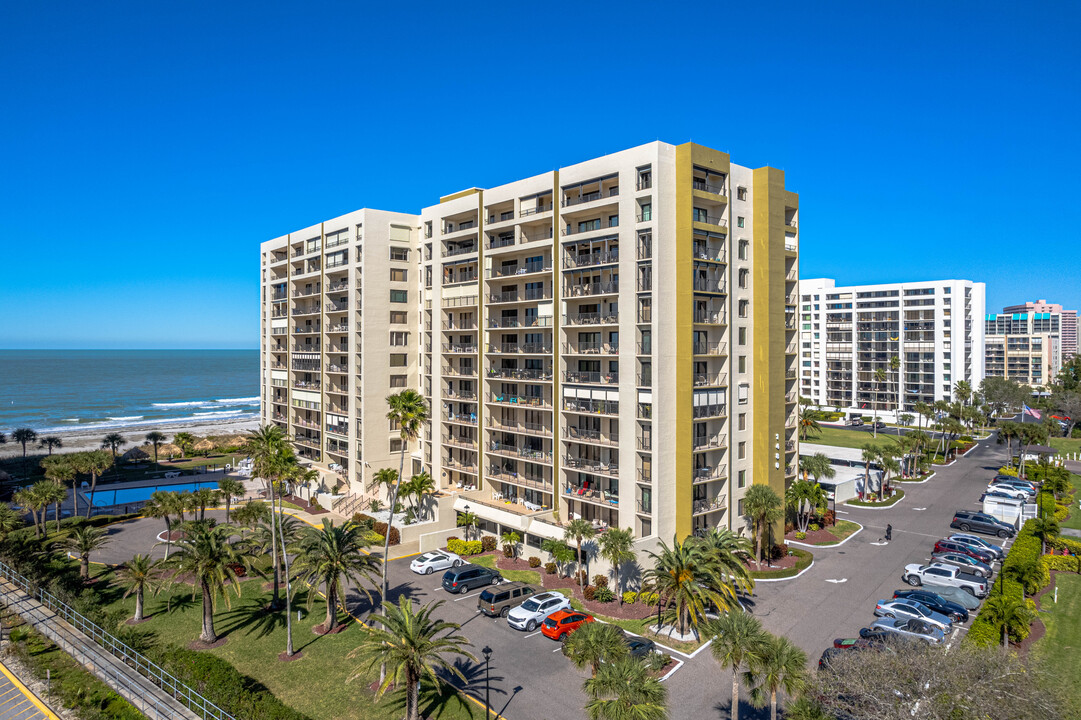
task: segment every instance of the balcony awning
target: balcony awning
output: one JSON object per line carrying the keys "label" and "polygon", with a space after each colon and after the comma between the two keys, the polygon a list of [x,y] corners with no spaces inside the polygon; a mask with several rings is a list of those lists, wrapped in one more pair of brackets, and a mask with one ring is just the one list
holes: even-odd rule
{"label": "balcony awning", "polygon": [[543,538],[557,540],[562,540],[564,536],[564,532],[563,528],[533,518],[528,528],[529,533]]}

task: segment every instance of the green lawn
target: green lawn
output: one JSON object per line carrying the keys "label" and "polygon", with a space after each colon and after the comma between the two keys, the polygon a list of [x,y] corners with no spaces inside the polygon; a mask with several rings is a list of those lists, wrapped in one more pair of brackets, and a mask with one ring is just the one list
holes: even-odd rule
{"label": "green lawn", "polygon": [[1070,479],[1074,489],[1074,500],[1070,512],[1070,517],[1066,520],[1060,523],[1060,527],[1081,530],[1081,511],[1078,507],[1078,498],[1081,498],[1081,475],[1071,473]]}
{"label": "green lawn", "polygon": [[[263,684],[284,703],[316,720],[354,719],[359,720],[396,720],[401,717],[401,706],[391,694],[376,705],[367,685],[378,675],[346,682],[358,665],[346,656],[357,646],[363,627],[355,622],[338,635],[316,636],[311,629],[325,619],[325,603],[318,596],[308,612],[304,591],[294,602],[294,613],[301,608],[302,620],[292,616],[294,649],[305,653],[298,661],[280,662],[278,656],[285,648],[284,617],[280,614],[270,616],[262,611],[270,595],[262,590],[263,579],[242,582],[242,597],[231,596],[231,608],[221,604],[215,617],[217,633],[229,639],[222,647],[207,651],[228,661],[239,671]],[[201,600],[179,585],[173,591],[171,612],[167,611],[166,595],[146,599],[146,612],[151,618],[138,629],[152,632],[158,641],[185,646],[199,635],[201,624]],[[430,706],[436,699],[429,697],[422,701],[424,713],[452,720],[473,717],[475,708],[456,698],[450,699],[442,711]],[[134,607],[134,597],[115,602],[113,607],[122,606],[130,616]],[[298,678],[308,678],[307,682],[298,682]]]}
{"label": "green lawn", "polygon": [[1081,452],[1081,438],[1077,439],[1060,437],[1056,437],[1049,440],[1049,445],[1061,453],[1074,453]]}
{"label": "green lawn", "polygon": [[844,540],[862,527],[857,523],[845,520],[838,519],[835,526],[827,526],[825,529],[839,541]]}
{"label": "green lawn", "polygon": [[904,496],[904,491],[900,489],[895,489],[895,494],[884,502],[872,501],[862,501],[855,499],[846,501],[846,504],[851,505],[865,507],[888,507],[893,505],[900,501]]}
{"label": "green lawn", "polygon": [[[1075,672],[1078,652],[1081,647],[1081,576],[1059,572],[1056,576],[1056,585],[1058,589],[1058,603],[1052,602],[1053,592],[1042,595],[1041,606],[1045,610],[1041,614],[1047,630],[1045,637],[1039,640],[1033,648],[1036,657],[1051,675],[1071,677]],[[1075,706],[1081,709],[1081,686],[1075,682],[1064,683],[1073,694],[1072,700]]]}
{"label": "green lawn", "polygon": [[833,446],[846,447],[860,449],[869,444],[878,447],[890,447],[896,445],[896,435],[891,435],[880,433],[877,438],[868,432],[846,429],[823,425],[820,433],[808,432],[807,439],[803,442]]}
{"label": "green lawn", "polygon": [[755,579],[780,579],[793,577],[801,572],[809,566],[813,561],[813,554],[806,550],[799,548],[791,548],[791,552],[797,556],[796,564],[794,567],[778,571],[771,571],[767,570],[759,571],[754,570],[750,571],[750,576]]}

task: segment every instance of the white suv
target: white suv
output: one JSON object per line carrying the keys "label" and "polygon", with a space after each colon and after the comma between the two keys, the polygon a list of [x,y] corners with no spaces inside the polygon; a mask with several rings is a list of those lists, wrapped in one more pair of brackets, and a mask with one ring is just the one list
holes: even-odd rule
{"label": "white suv", "polygon": [[507,624],[516,629],[531,632],[537,628],[549,615],[559,610],[571,610],[570,600],[564,595],[557,592],[544,592],[536,595],[512,610],[507,617]]}

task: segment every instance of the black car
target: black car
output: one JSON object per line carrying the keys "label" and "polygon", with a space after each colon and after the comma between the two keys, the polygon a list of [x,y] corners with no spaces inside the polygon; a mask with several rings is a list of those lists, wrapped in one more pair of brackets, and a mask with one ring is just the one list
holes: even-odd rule
{"label": "black car", "polygon": [[1011,525],[1001,521],[986,513],[970,511],[956,511],[950,524],[951,528],[959,529],[963,532],[978,532],[984,534],[996,535],[1001,538],[1013,537],[1017,530]]}
{"label": "black car", "polygon": [[859,636],[864,639],[881,642],[887,642],[893,639],[895,636],[887,631],[877,628],[865,627],[860,629]]}
{"label": "black car", "polygon": [[892,595],[896,599],[905,599],[918,602],[929,609],[947,616],[954,622],[966,622],[969,618],[969,611],[962,605],[945,599],[935,593],[920,589],[915,590],[907,589],[905,590],[898,590]]}
{"label": "black car", "polygon": [[467,564],[447,570],[442,579],[442,587],[449,592],[464,594],[474,589],[493,584],[499,584],[502,580],[501,574],[496,570],[476,565]]}
{"label": "black car", "polygon": [[639,637],[627,637],[626,639],[630,656],[637,659],[649,657],[650,654],[656,651],[656,647],[655,642],[647,638]]}

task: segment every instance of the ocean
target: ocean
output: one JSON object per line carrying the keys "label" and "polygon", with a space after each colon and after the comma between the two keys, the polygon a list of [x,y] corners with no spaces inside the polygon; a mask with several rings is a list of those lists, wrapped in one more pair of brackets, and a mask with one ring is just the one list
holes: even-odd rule
{"label": "ocean", "polygon": [[167,423],[256,418],[259,410],[259,350],[0,350],[0,431],[9,432],[17,427],[28,427],[43,432],[107,429]]}

